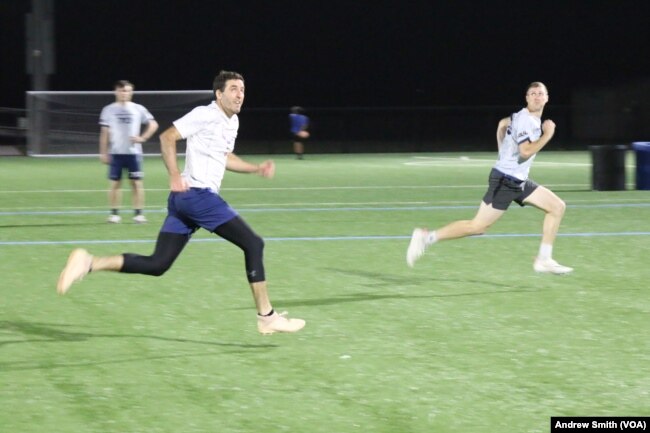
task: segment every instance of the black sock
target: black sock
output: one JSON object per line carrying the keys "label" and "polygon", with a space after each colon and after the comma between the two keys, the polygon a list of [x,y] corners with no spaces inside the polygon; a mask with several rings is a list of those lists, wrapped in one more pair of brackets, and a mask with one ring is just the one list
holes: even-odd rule
{"label": "black sock", "polygon": [[273,309],[267,314],[258,314],[262,317],[269,317],[273,315],[274,313],[274,309]]}
{"label": "black sock", "polygon": [[118,209],[111,209],[111,214],[114,215],[118,215],[119,213]]}

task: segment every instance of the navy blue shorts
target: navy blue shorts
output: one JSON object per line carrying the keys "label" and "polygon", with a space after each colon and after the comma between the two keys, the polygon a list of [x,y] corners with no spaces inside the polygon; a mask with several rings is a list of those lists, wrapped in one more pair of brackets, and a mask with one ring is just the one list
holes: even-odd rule
{"label": "navy blue shorts", "polygon": [[191,188],[185,192],[170,192],[168,199],[168,214],[160,231],[164,232],[187,235],[194,233],[199,228],[203,228],[212,232],[219,226],[238,216],[238,213],[224,200],[217,194],[208,189],[195,188]]}
{"label": "navy blue shorts", "polygon": [[142,154],[110,154],[111,162],[110,160],[108,179],[116,181],[122,179],[122,173],[125,169],[128,170],[128,178],[134,180],[139,180],[143,178],[144,174],[142,168]]}

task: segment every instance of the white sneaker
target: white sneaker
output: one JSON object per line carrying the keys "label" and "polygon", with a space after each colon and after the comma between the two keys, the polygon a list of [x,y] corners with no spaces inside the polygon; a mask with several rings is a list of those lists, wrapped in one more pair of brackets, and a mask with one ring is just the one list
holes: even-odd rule
{"label": "white sneaker", "polygon": [[303,319],[290,318],[286,318],[287,312],[280,313],[274,312],[274,314],[270,316],[263,316],[257,315],[257,323],[258,331],[262,334],[268,335],[277,332],[284,332],[291,333],[299,331],[304,327],[306,323]]}
{"label": "white sneaker", "polygon": [[573,268],[561,265],[557,261],[550,259],[536,259],[533,266],[535,271],[539,273],[545,273],[558,274],[558,275],[571,273],[573,270]]}
{"label": "white sneaker", "polygon": [[133,217],[133,221],[138,224],[147,223],[148,221],[146,217],[144,215],[140,214]]}
{"label": "white sneaker", "polygon": [[421,258],[425,251],[427,247],[426,241],[429,233],[428,230],[424,229],[416,228],[414,230],[407,250],[406,261],[409,267],[413,267],[416,261]]}
{"label": "white sneaker", "polygon": [[74,282],[79,281],[90,272],[92,264],[93,257],[84,249],[79,248],[72,251],[64,268],[60,275],[57,285],[57,292],[62,295],[66,293],[70,287]]}
{"label": "white sneaker", "polygon": [[107,222],[110,223],[116,224],[121,222],[121,217],[120,215],[112,214],[108,217]]}

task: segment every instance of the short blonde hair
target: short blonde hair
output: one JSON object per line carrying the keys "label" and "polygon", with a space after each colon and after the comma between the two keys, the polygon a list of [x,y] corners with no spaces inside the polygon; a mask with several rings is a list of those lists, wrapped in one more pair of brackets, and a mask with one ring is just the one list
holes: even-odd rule
{"label": "short blonde hair", "polygon": [[548,89],[544,83],[537,81],[535,81],[531,83],[527,86],[526,92],[532,88],[543,87],[548,94]]}

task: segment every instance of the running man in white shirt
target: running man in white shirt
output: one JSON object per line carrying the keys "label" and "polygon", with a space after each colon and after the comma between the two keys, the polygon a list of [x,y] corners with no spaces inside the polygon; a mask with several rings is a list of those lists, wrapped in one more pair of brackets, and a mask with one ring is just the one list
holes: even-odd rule
{"label": "running man in white shirt", "polygon": [[541,244],[533,266],[535,272],[558,274],[566,274],[572,272],[572,268],[561,265],[552,258],[553,245],[566,207],[565,202],[548,189],[537,184],[528,178],[529,170],[536,155],[553,137],[555,130],[555,123],[549,119],[542,122],[541,118],[544,107],[548,101],[548,90],[542,82],[533,82],[528,87],[526,94],[527,107],[500,121],[497,131],[497,139],[499,150],[498,159],[489,176],[489,185],[478,211],[472,220],[456,221],[434,231],[421,228],[414,229],[407,251],[406,261],[409,266],[413,267],[415,262],[423,255],[427,247],[438,241],[447,240],[482,234],[501,217],[513,201],[522,206],[529,204],[538,208],[545,212]]}
{"label": "running man in white shirt", "polygon": [[[203,228],[227,240],[243,250],[247,277],[256,305],[258,331],[263,334],[278,332],[297,332],[305,326],[305,320],[289,318],[274,311],[269,298],[263,260],[264,242],[219,195],[222,178],[226,170],[242,173],[254,173],[266,178],[272,178],[276,169],[271,159],[256,165],[245,161],[233,153],[239,125],[238,118],[244,99],[244,78],[237,72],[221,71],[216,77],[213,84],[215,99],[210,105],[197,107],[177,121],[160,135],[162,155],[170,177],[170,192],[168,200],[168,214],[159,233],[153,255],[147,256],[127,253],[108,257],[94,257],[83,249],[76,249],[72,251],[58,281],[57,290],[59,294],[65,294],[73,283],[80,280],[90,272],[107,271],[161,276],[170,268],[196,230]],[[187,139],[185,170],[181,173],[177,164],[176,141]]]}
{"label": "running man in white shirt", "polygon": [[[99,144],[100,160],[109,166],[108,176],[110,181],[109,202],[111,213],[108,219],[109,224],[122,222],[119,213],[122,199],[121,188],[122,172],[127,169],[133,192],[132,201],[135,214],[133,220],[137,223],[143,223],[148,222],[143,214],[144,202],[144,195],[142,157],[142,144],[151,138],[158,128],[158,124],[148,110],[143,106],[132,101],[134,86],[129,81],[121,80],[114,85],[116,101],[102,109],[100,116],[100,139]],[[145,130],[141,134],[142,124],[146,124]]]}

